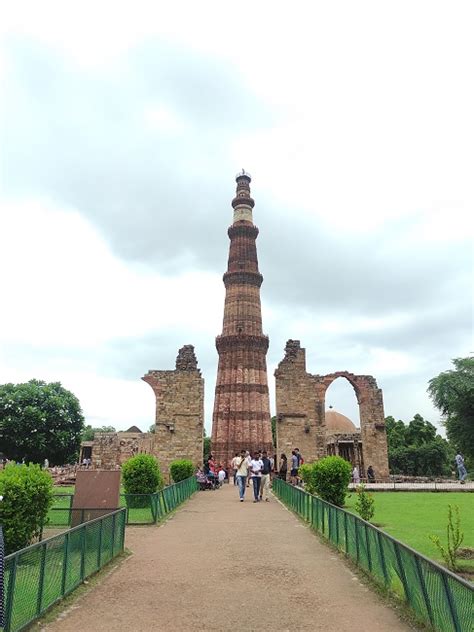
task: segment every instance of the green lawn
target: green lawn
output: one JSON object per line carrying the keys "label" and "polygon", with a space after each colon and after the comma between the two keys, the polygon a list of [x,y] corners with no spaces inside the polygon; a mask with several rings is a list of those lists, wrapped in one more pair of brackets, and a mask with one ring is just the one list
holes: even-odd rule
{"label": "green lawn", "polygon": [[[461,529],[464,533],[464,539],[462,547],[474,547],[474,494],[463,492],[436,493],[430,492],[379,492],[373,494],[375,501],[375,514],[372,522],[391,535],[432,559],[444,564],[438,550],[429,539],[429,534],[438,535],[444,544],[446,540],[446,531],[448,508],[449,504],[459,506],[461,521]],[[352,493],[346,499],[346,508],[355,513],[356,494]],[[462,561],[462,566],[474,571],[474,560]]]}

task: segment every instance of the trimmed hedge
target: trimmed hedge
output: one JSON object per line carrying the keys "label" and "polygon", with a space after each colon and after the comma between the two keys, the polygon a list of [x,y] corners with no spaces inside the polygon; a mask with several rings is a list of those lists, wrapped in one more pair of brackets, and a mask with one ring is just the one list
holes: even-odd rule
{"label": "trimmed hedge", "polygon": [[183,459],[173,461],[170,465],[170,472],[173,482],[176,483],[186,479],[192,476],[194,472],[194,467],[192,461]]}
{"label": "trimmed hedge", "polygon": [[29,545],[33,539],[38,537],[43,526],[47,521],[48,511],[53,501],[53,483],[50,474],[34,464],[24,465],[18,465],[10,462],[0,473],[0,495],[3,499],[0,503],[0,522],[3,526],[6,554],[12,553]]}
{"label": "trimmed hedge", "polygon": [[164,484],[163,477],[160,470],[158,461],[152,455],[140,454],[131,458],[124,463],[122,467],[122,481],[125,494],[152,494],[163,488]]}
{"label": "trimmed hedge", "polygon": [[305,483],[305,487],[307,491],[313,494],[317,494],[320,498],[337,506],[343,507],[351,476],[351,464],[339,456],[329,456],[310,464],[303,464],[299,469],[299,474]]}

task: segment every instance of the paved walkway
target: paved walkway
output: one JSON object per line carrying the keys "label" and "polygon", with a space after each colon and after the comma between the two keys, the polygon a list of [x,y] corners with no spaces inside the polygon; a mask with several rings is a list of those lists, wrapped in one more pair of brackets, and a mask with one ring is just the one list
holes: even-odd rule
{"label": "paved walkway", "polygon": [[345,632],[363,630],[400,632],[411,629],[377,594],[361,583],[341,559],[303,524],[272,497],[271,502],[254,504],[249,496],[244,503],[238,503],[236,487],[226,485],[221,490],[196,493],[165,525],[157,527],[128,527],[126,546],[134,553],[62,615],[60,619],[44,628],[47,632],[91,631],[155,631],[272,632],[316,630]]}

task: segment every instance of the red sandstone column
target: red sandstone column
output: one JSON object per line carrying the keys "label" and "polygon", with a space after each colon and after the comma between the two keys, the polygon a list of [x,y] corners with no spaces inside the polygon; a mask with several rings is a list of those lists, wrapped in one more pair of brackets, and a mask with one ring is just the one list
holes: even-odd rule
{"label": "red sandstone column", "polygon": [[[259,230],[253,223],[252,210],[255,202],[250,195],[250,175],[243,172],[236,176],[237,187],[236,196],[231,203],[234,209],[234,222],[228,230],[230,245],[227,271],[223,277],[226,293],[222,334],[216,338],[216,346],[219,356],[212,429],[212,450],[216,460],[228,465],[234,454],[242,449],[265,449],[273,454],[266,358],[268,347],[268,338],[262,331],[260,288],[263,278],[258,269],[256,242]],[[228,412],[224,413],[223,401],[227,402]]]}

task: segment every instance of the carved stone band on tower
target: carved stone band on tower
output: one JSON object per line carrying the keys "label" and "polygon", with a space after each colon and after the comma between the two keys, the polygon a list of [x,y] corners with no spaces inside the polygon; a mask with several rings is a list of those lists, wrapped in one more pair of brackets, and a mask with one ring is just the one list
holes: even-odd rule
{"label": "carved stone band on tower", "polygon": [[234,210],[233,225],[227,230],[230,241],[228,267],[223,279],[226,291],[222,334],[215,339],[219,358],[213,417],[212,438],[212,452],[217,461],[228,467],[235,453],[243,449],[253,451],[259,448],[273,453],[266,360],[269,340],[262,332],[260,289],[263,279],[258,269],[256,242],[259,230],[253,223],[254,200],[250,196],[250,175],[243,171],[236,176],[237,188],[232,204]]}

